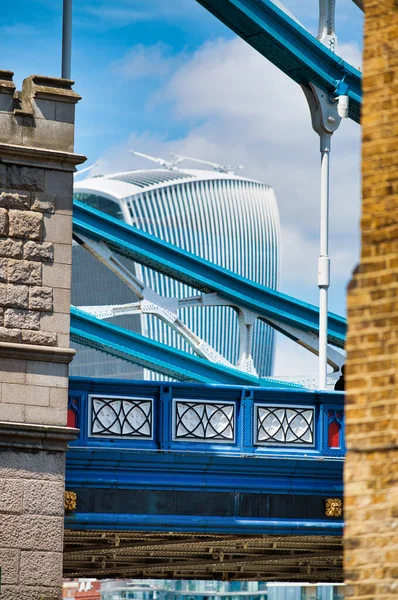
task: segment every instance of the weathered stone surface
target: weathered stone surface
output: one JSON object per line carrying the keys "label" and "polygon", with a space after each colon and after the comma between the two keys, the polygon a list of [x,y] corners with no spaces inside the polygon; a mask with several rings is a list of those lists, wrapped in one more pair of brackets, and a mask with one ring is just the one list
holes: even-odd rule
{"label": "weathered stone surface", "polygon": [[17,479],[2,479],[0,485],[1,490],[0,497],[0,513],[5,514],[21,514],[23,509],[22,503],[23,497],[23,482]]}
{"label": "weathered stone surface", "polygon": [[2,383],[2,393],[5,400],[8,404],[23,404],[23,406],[29,405],[38,406],[49,406],[49,388],[42,386],[26,386],[22,384]]}
{"label": "weathered stone surface", "polygon": [[17,329],[11,329],[4,327],[0,327],[0,342],[11,342],[15,343],[21,341],[21,331]]}
{"label": "weathered stone surface", "polygon": [[28,287],[24,285],[20,285],[0,284],[0,305],[7,307],[26,308],[28,307],[29,297]]}
{"label": "weathered stone surface", "polygon": [[4,313],[4,323],[5,327],[12,328],[35,330],[39,330],[40,326],[40,312],[36,311],[21,309],[15,309],[7,308]]}
{"label": "weathered stone surface", "polygon": [[33,480],[21,482],[23,485],[23,512],[26,514],[34,514],[38,515],[43,514],[50,516],[58,516],[63,518],[64,514],[64,486],[62,482],[42,481],[37,481]]}
{"label": "weathered stone surface", "polygon": [[4,257],[17,258],[21,257],[22,251],[22,246],[23,242],[21,241],[14,240],[10,238],[0,239],[0,257]]}
{"label": "weathered stone surface", "polygon": [[0,308],[0,326],[3,326],[4,324],[4,309],[2,308]]}
{"label": "weathered stone surface", "polygon": [[4,449],[0,454],[0,478],[11,478],[56,481],[63,482],[64,474],[64,454],[57,452],[35,453],[22,451],[17,453],[11,450]]}
{"label": "weathered stone surface", "polygon": [[[8,281],[11,283],[16,283],[30,285],[41,285],[42,279],[42,266],[40,263],[28,261],[21,261],[10,259],[8,259],[8,266],[7,271]],[[0,269],[0,278],[1,276],[1,267]]]}
{"label": "weathered stone surface", "polygon": [[8,209],[13,209],[26,210],[30,208],[30,194],[26,192],[0,192],[0,207]]}
{"label": "weathered stone surface", "polygon": [[65,427],[67,422],[67,409],[60,409],[37,406],[24,406],[25,421],[31,423],[35,423],[43,425],[52,425]]}
{"label": "weathered stone surface", "polygon": [[30,385],[41,385],[53,388],[63,388],[67,389],[68,385],[68,367],[66,364],[58,363],[53,363],[38,361],[29,361],[27,364],[26,383]]}
{"label": "weathered stone surface", "polygon": [[71,265],[59,263],[56,263],[52,265],[43,265],[43,273],[42,277],[43,285],[49,286],[53,288],[61,288],[69,290],[71,289]]}
{"label": "weathered stone surface", "polygon": [[36,331],[22,330],[22,342],[25,343],[37,345],[41,345],[56,346],[57,344],[57,335],[56,333],[41,331]]}
{"label": "weathered stone surface", "polygon": [[44,169],[29,167],[22,167],[14,165],[7,167],[7,187],[21,190],[44,191],[44,181],[45,173]]}
{"label": "weathered stone surface", "polygon": [[54,248],[52,243],[46,242],[41,243],[32,241],[26,241],[23,248],[24,258],[28,260],[40,261],[47,262],[52,262],[54,258]]}
{"label": "weathered stone surface", "polygon": [[5,208],[0,208],[0,236],[4,236],[8,235],[8,212]]}
{"label": "weathered stone surface", "polygon": [[[59,517],[39,515],[26,514],[16,515],[4,515],[0,514],[0,538],[4,547],[19,548],[22,550],[35,548],[40,551],[58,551],[62,550],[62,537],[63,519]],[[29,583],[24,577],[25,583]]]}
{"label": "weathered stone surface", "polygon": [[31,208],[33,211],[37,211],[45,213],[54,213],[55,207],[55,201],[56,195],[52,194],[35,193],[33,195]]}
{"label": "weathered stone surface", "polygon": [[46,311],[52,311],[53,305],[53,291],[51,287],[46,287],[32,286],[29,290],[29,308],[33,310]]}
{"label": "weathered stone surface", "polygon": [[39,586],[26,586],[22,584],[17,585],[6,585],[2,586],[2,592],[5,600],[61,600],[61,587],[47,586],[43,584]]}
{"label": "weathered stone surface", "polygon": [[9,234],[11,237],[28,239],[40,241],[42,238],[42,234],[43,218],[41,213],[28,211],[10,210],[9,213]]}
{"label": "weathered stone surface", "polygon": [[4,259],[0,258],[0,282],[6,282],[8,277],[8,266],[9,264],[7,259]]}
{"label": "weathered stone surface", "polygon": [[4,594],[4,598],[9,598],[9,596],[5,594],[5,586],[8,584],[14,584],[18,583],[19,575],[19,569],[20,551],[16,549],[4,548],[0,548],[0,565],[2,565],[1,577],[2,581],[2,594]]}
{"label": "weathered stone surface", "polygon": [[0,164],[0,186],[1,188],[5,188],[6,186],[6,165],[2,164]]}
{"label": "weathered stone surface", "polygon": [[66,408],[68,404],[68,389],[54,388],[50,390],[50,406],[57,408]]}
{"label": "weathered stone surface", "polygon": [[45,176],[45,192],[51,194],[71,197],[73,193],[73,175],[72,173],[57,171],[59,170],[47,170]]}

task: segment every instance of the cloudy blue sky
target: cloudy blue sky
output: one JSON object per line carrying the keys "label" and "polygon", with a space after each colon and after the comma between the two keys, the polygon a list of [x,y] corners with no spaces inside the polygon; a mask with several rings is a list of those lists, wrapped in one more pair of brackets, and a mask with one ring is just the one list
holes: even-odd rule
{"label": "cloudy blue sky", "polygon": [[[172,151],[224,163],[245,165],[244,174],[274,186],[280,210],[282,239],[282,291],[314,304],[319,300],[316,282],[318,248],[319,142],[311,127],[308,108],[300,88],[237,37],[193,0],[74,0],[74,27],[72,72],[76,91],[84,97],[77,110],[76,151],[88,157],[88,164],[99,161],[101,173],[148,165],[127,152],[130,147],[165,157]],[[345,313],[345,287],[358,257],[360,192],[360,127],[347,119],[333,137],[331,186],[332,192],[331,229],[332,285],[330,296],[330,309],[341,314]],[[19,85],[24,77],[33,73],[60,76],[62,0],[1,0],[0,42],[1,67],[15,71],[14,81]],[[340,54],[356,66],[361,65],[362,15],[351,0],[337,0],[337,27]],[[316,372],[316,359],[283,338],[278,338],[276,374]],[[284,4],[311,32],[316,33],[318,0],[285,0]]]}

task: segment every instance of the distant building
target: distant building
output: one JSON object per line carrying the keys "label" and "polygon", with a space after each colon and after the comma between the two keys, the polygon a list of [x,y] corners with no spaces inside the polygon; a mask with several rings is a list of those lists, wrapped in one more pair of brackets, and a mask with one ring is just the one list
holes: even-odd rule
{"label": "distant building", "polygon": [[[75,198],[177,246],[273,289],[277,289],[279,273],[279,216],[274,190],[267,185],[227,172],[158,168],[149,170],[138,170],[91,178],[75,183]],[[133,294],[116,277],[76,245],[73,251],[72,303],[77,306],[134,302]],[[181,310],[181,318],[191,329],[235,365],[238,358],[238,321],[236,312],[228,307],[196,308]],[[142,377],[142,369],[99,353],[94,350],[80,348],[71,366],[71,374],[78,375],[125,377]],[[154,316],[123,316],[113,320],[117,324],[178,348],[191,352],[186,342]],[[253,340],[255,368],[260,376],[271,375],[274,351],[274,330],[262,322],[257,322]],[[176,297],[194,295],[195,290],[144,267],[129,263],[136,275],[160,294]]]}

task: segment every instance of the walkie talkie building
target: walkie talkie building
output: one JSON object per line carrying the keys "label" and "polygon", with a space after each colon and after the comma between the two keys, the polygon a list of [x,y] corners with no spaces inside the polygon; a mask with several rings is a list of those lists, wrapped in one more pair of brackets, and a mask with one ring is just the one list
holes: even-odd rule
{"label": "walkie talkie building", "polygon": [[[229,173],[171,168],[132,171],[86,179],[75,184],[75,198],[190,252],[273,289],[277,289],[279,272],[279,217],[275,195],[272,188],[259,182]],[[83,256],[84,250],[76,246],[74,250],[72,301],[77,306],[116,304],[134,301],[129,290],[120,282],[115,282],[115,276],[91,258]],[[236,365],[238,357],[238,321],[236,312],[231,307],[192,307],[182,309],[180,315],[185,324],[232,363]],[[99,376],[138,376],[127,362],[123,368],[109,357],[93,358],[95,351],[87,349],[78,354],[72,365],[72,374]],[[118,324],[132,329],[159,341],[170,344],[187,351],[192,351],[183,339],[153,315],[143,315],[138,317],[119,317]],[[255,368],[260,376],[271,375],[274,350],[274,331],[264,323],[257,321],[253,339],[253,355]],[[184,285],[139,265],[129,265],[141,280],[160,294],[175,297],[194,295],[195,291]],[[113,368],[106,367],[113,361]]]}

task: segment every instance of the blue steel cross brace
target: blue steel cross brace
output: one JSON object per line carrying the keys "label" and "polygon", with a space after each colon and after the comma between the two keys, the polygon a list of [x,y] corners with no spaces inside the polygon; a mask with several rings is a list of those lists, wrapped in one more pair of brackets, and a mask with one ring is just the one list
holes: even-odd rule
{"label": "blue steel cross brace", "polygon": [[305,29],[270,0],[196,0],[239,36],[292,79],[301,85],[314,84],[334,98],[346,94],[349,98],[349,117],[359,123],[362,97],[361,86],[361,73],[326,47]]}

